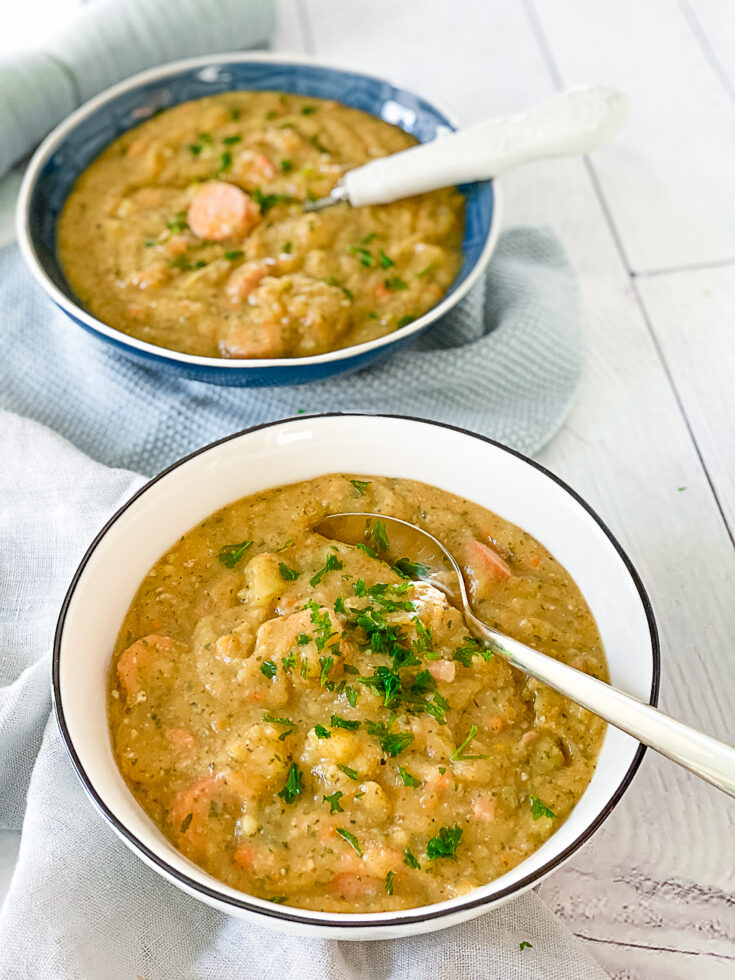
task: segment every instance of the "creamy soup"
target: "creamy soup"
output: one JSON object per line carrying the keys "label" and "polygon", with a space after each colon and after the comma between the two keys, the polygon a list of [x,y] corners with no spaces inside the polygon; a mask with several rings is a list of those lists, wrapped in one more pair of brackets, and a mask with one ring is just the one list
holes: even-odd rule
{"label": "creamy soup", "polygon": [[159,346],[198,355],[247,358],[308,356],[369,341],[405,325],[434,306],[450,285],[460,268],[464,198],[452,188],[377,207],[352,208],[344,204],[313,214],[303,213],[303,202],[326,196],[347,170],[414,145],[415,140],[399,128],[367,114],[332,101],[268,92],[229,92],[176,106],[154,117],[116,139],[78,178],[58,220],[57,249],[63,271],[82,304],[102,321],[130,335]]}
{"label": "creamy soup", "polygon": [[[607,679],[605,656],[593,617],[571,577],[546,549],[522,530],[479,506],[417,481],[330,474],[304,483],[269,490],[228,505],[183,536],[151,569],[136,594],[117,638],[110,675],[109,712],[114,751],[121,773],[144,810],[178,850],[221,881],[253,895],[307,909],[344,912],[369,912],[416,907],[465,894],[514,867],[549,838],[569,814],[590,781],[604,732],[603,722],[488,652],[470,637],[462,616],[434,587],[410,578],[418,572],[409,560],[386,564],[369,544],[353,546],[326,539],[310,529],[328,513],[361,509],[410,520],[439,537],[462,562],[476,610],[486,622],[587,673]],[[375,546],[386,528],[374,527]]]}

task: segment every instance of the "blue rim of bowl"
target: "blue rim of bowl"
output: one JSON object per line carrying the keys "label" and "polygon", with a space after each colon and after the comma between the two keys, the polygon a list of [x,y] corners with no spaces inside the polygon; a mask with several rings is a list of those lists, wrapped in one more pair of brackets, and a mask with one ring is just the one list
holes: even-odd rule
{"label": "blue rim of bowl", "polygon": [[[374,340],[322,354],[296,358],[239,358],[227,359],[187,354],[139,340],[104,323],[64,293],[47,274],[38,257],[30,228],[30,204],[36,181],[43,167],[58,145],[76,125],[109,101],[146,82],[160,80],[183,71],[214,65],[233,63],[265,62],[308,66],[343,72],[384,83],[396,88],[406,88],[379,76],[355,71],[348,67],[308,56],[259,52],[236,52],[181,60],[138,73],[98,94],[74,111],[47,136],[34,153],[22,180],[16,209],[16,235],[23,258],[35,279],[56,305],[90,331],[134,354],[150,357],[169,364],[189,368],[204,368],[236,371],[324,365],[372,354],[421,332],[455,307],[478,281],[496,247],[500,229],[502,204],[497,178],[491,181],[493,192],[493,207],[489,232],[480,256],[462,283],[424,314],[411,323]],[[419,96],[443,114],[455,129],[462,125],[458,116],[435,97]]]}
{"label": "blue rim of bowl", "polygon": [[[533,873],[492,895],[468,900],[451,907],[422,912],[422,907],[399,913],[395,919],[359,918],[345,921],[322,919],[315,913],[308,917],[299,914],[299,908],[272,904],[271,908],[253,904],[246,899],[236,899],[198,882],[174,868],[131,833],[102,800],[88,776],[74,748],[65,718],[60,689],[60,669],[61,645],[66,616],[80,578],[96,548],[116,521],[150,488],[176,469],[213,448],[253,432],[292,422],[302,422],[323,418],[382,418],[413,422],[450,430],[485,442],[521,460],[557,484],[589,514],[608,539],[623,562],[635,586],[647,620],[651,643],[653,672],[649,703],[654,706],[658,705],[661,671],[660,645],[653,609],[638,572],[612,531],[583,498],[555,474],[525,455],[490,438],[450,424],[410,416],[376,413],[332,412],[286,418],[246,428],[209,444],[180,459],[156,475],[133,495],[106,523],[93,540],[76,571],[63,601],[55,633],[52,666],[53,701],[60,731],[75,770],[86,791],[104,817],[123,838],[150,863],[188,890],[197,893],[202,897],[259,915],[304,925],[330,929],[387,928],[394,924],[407,925],[439,919],[486,905],[493,905],[531,887],[561,865],[587,841],[608,817],[628,788],[645,755],[646,747],[640,744],[629,767],[609,801],[593,821],[561,852]],[[328,913],[332,915],[352,915],[347,913]],[[376,917],[387,913],[373,913]]]}

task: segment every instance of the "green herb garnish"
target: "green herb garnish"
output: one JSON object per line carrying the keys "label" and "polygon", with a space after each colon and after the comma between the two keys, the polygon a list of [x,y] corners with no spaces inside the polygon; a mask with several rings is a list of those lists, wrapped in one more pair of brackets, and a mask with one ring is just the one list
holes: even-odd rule
{"label": "green herb garnish", "polygon": [[555,813],[538,798],[532,795],[529,798],[533,819],[536,820],[543,816],[551,819],[555,818]]}
{"label": "green herb garnish", "polygon": [[284,581],[296,581],[299,577],[300,573],[286,565],[284,562],[279,562],[279,569],[281,576]]}
{"label": "green herb garnish", "polygon": [[328,802],[330,806],[330,815],[339,812],[344,812],[339,800],[343,795],[341,791],[336,791],[332,794],[323,796],[323,801]]}
{"label": "green herb garnish", "polygon": [[370,529],[370,535],[378,551],[389,551],[389,542],[385,522],[378,520],[374,521]]}
{"label": "green herb garnish", "polygon": [[432,262],[423,269],[416,274],[418,278],[422,278],[430,274],[436,267],[438,263]]}
{"label": "green herb garnish", "polygon": [[260,669],[263,674],[266,678],[271,679],[275,677],[277,670],[277,665],[272,661],[266,661],[261,664]]}
{"label": "green herb garnish", "polygon": [[192,821],[193,817],[193,813],[189,813],[184,818],[180,827],[180,833],[186,833]]}
{"label": "green herb garnish", "polygon": [[220,164],[218,174],[221,174],[227,172],[232,168],[233,156],[231,152],[225,151],[220,154]]}
{"label": "green herb garnish", "polygon": [[386,269],[395,266],[395,262],[388,256],[382,248],[381,248],[379,253],[380,257],[380,264],[383,269]]}
{"label": "green herb garnish", "polygon": [[234,568],[242,558],[244,554],[252,545],[254,541],[250,540],[234,544],[227,545],[222,548],[218,555],[218,560],[229,569]]}
{"label": "green herb garnish", "polygon": [[400,575],[409,579],[420,579],[426,576],[429,571],[428,567],[418,562],[414,562],[408,558],[404,557],[396,561],[393,567],[398,571]]}
{"label": "green herb garnish", "polygon": [[330,275],[322,279],[325,283],[341,290],[348,300],[354,300],[354,295],[347,287],[343,286],[335,276]]}
{"label": "green herb garnish", "polygon": [[371,481],[363,481],[352,479],[351,478],[350,482],[359,497],[365,495],[366,488],[371,485]]}
{"label": "green herb garnish", "polygon": [[356,836],[344,828],[336,828],[337,833],[350,844],[360,857],[362,857],[362,851],[358,840]]}
{"label": "green herb garnish", "polygon": [[398,276],[395,276],[384,280],[384,284],[385,288],[391,291],[406,290],[409,288],[406,282]]}
{"label": "green herb garnish", "polygon": [[290,767],[284,787],[278,794],[287,804],[292,803],[303,790],[303,784],[302,773],[299,767],[296,763],[292,763]]}
{"label": "green herb garnish", "polygon": [[519,948],[521,951],[527,948],[533,948],[531,943],[527,941],[523,941],[519,943]]}
{"label": "green herb garnish", "polygon": [[333,729],[339,728],[351,731],[357,730],[360,726],[360,721],[356,720],[348,720],[333,714],[331,717],[330,724]]}
{"label": "green herb garnish", "polygon": [[350,254],[356,255],[359,259],[361,265],[365,267],[371,267],[376,264],[376,260],[367,248],[360,246],[350,245],[349,250]]}
{"label": "green herb garnish", "polygon": [[405,750],[414,740],[414,735],[409,732],[396,732],[387,735],[381,739],[381,747],[392,759]]}
{"label": "green herb garnish", "polygon": [[294,653],[291,653],[281,659],[284,672],[287,673],[295,666],[296,659]]}
{"label": "green herb garnish", "polygon": [[484,759],[490,758],[490,755],[464,755],[463,751],[468,744],[473,740],[477,733],[478,729],[476,725],[472,725],[466,738],[456,750],[451,754],[450,759],[453,761],[460,761]]}
{"label": "green herb garnish", "polygon": [[385,881],[385,889],[388,894],[391,895],[393,894],[393,884],[396,872],[391,870],[387,873]]}
{"label": "green herb garnish", "polygon": [[358,781],[359,777],[357,772],[343,764],[338,764],[337,767],[340,770],[353,781]]}
{"label": "green herb garnish", "polygon": [[331,738],[331,732],[324,726],[320,724],[316,724],[314,729],[315,733],[319,739],[326,739]]}
{"label": "green herb garnish", "polygon": [[289,159],[282,159],[280,164],[280,168],[282,173],[287,173],[293,170],[293,161]]}
{"label": "green herb garnish", "polygon": [[415,321],[416,317],[412,315],[404,315],[399,318],[397,322],[397,328],[401,328],[410,324]]}
{"label": "green herb garnish", "polygon": [[419,861],[415,857],[409,848],[404,848],[404,856],[403,863],[409,867],[418,870],[421,868]]}
{"label": "green herb garnish", "polygon": [[234,145],[242,140],[242,135],[231,135],[224,138],[223,141],[224,145]]}
{"label": "green herb garnish", "polygon": [[275,724],[287,727],[295,727],[294,722],[290,719],[274,716],[266,712],[263,716],[263,721],[268,723]]}
{"label": "green herb garnish", "polygon": [[307,105],[302,107],[301,112],[302,115],[311,115],[316,113],[316,107],[311,105]]}
{"label": "green herb garnish", "polygon": [[331,656],[323,656],[319,658],[319,662],[322,669],[321,673],[320,684],[323,686],[327,685],[328,673],[334,662],[334,658]]}
{"label": "green herb garnish", "polygon": [[455,823],[452,828],[446,827],[441,828],[437,837],[432,838],[428,841],[427,848],[427,856],[430,860],[434,860],[440,857],[447,857],[451,858],[455,857],[457,849],[463,834],[463,830]]}
{"label": "green herb garnish", "polygon": [[283,245],[282,249],[283,253],[287,254],[291,254],[292,250],[292,242],[288,241]]}
{"label": "green herb garnish", "polygon": [[245,251],[238,249],[232,250],[225,251],[223,256],[226,260],[230,261],[234,261],[243,257]]}
{"label": "green herb garnish", "polygon": [[335,570],[340,570],[343,568],[343,564],[334,554],[330,554],[326,560],[325,566],[316,573],[310,580],[310,584],[313,588],[317,586],[327,572]]}
{"label": "green herb garnish", "polygon": [[404,786],[414,788],[421,785],[421,781],[417,779],[401,766],[398,766],[398,771],[404,785]]}

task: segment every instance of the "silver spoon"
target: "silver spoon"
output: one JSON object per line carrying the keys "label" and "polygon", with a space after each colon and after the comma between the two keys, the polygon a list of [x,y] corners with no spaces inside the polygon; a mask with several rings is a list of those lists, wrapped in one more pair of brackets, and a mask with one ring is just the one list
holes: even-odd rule
{"label": "silver spoon", "polygon": [[587,86],[566,91],[515,115],[485,120],[454,132],[447,132],[429,141],[388,156],[375,159],[344,174],[328,197],[304,203],[304,211],[315,211],[340,203],[347,203],[355,207],[381,204],[444,187],[490,179],[522,164],[544,158],[587,153],[609,141],[620,129],[628,117],[628,101],[622,93],[604,86]]}
{"label": "silver spoon", "polygon": [[[494,653],[528,674],[538,679],[616,727],[735,798],[735,748],[687,726],[646,703],[530,647],[486,625],[472,611],[463,575],[457,562],[441,542],[425,531],[408,522],[378,514],[362,513],[344,513],[327,516],[314,529],[323,536],[350,544],[367,543],[384,560],[393,564],[407,555],[414,564],[412,576],[440,589],[453,605],[463,610],[466,622],[471,633]],[[376,530],[376,522],[382,522],[383,528]]]}

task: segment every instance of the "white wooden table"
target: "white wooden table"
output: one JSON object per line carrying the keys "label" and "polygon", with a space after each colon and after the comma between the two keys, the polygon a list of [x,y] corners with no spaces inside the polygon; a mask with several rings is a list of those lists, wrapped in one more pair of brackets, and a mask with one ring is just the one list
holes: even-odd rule
{"label": "white wooden table", "polygon": [[[358,4],[335,0],[279,0],[280,24],[274,45],[379,74],[434,95],[452,106],[468,121],[521,108],[565,86],[588,81],[613,84],[629,94],[634,108],[630,124],[615,144],[586,160],[567,160],[529,167],[504,179],[505,224],[547,224],[563,241],[579,274],[588,346],[588,369],[578,400],[564,428],[540,458],[585,496],[614,530],[641,572],[657,614],[663,649],[662,707],[686,721],[732,741],[735,692],[735,396],[735,10],[728,0],[434,0],[372,0]],[[735,806],[728,798],[649,753],[631,789],[595,838],[540,888],[543,896],[614,978],[697,979],[735,977]],[[14,835],[0,835],[0,887],[9,879],[16,847]],[[0,185],[0,236],[18,182],[11,178]]]}

